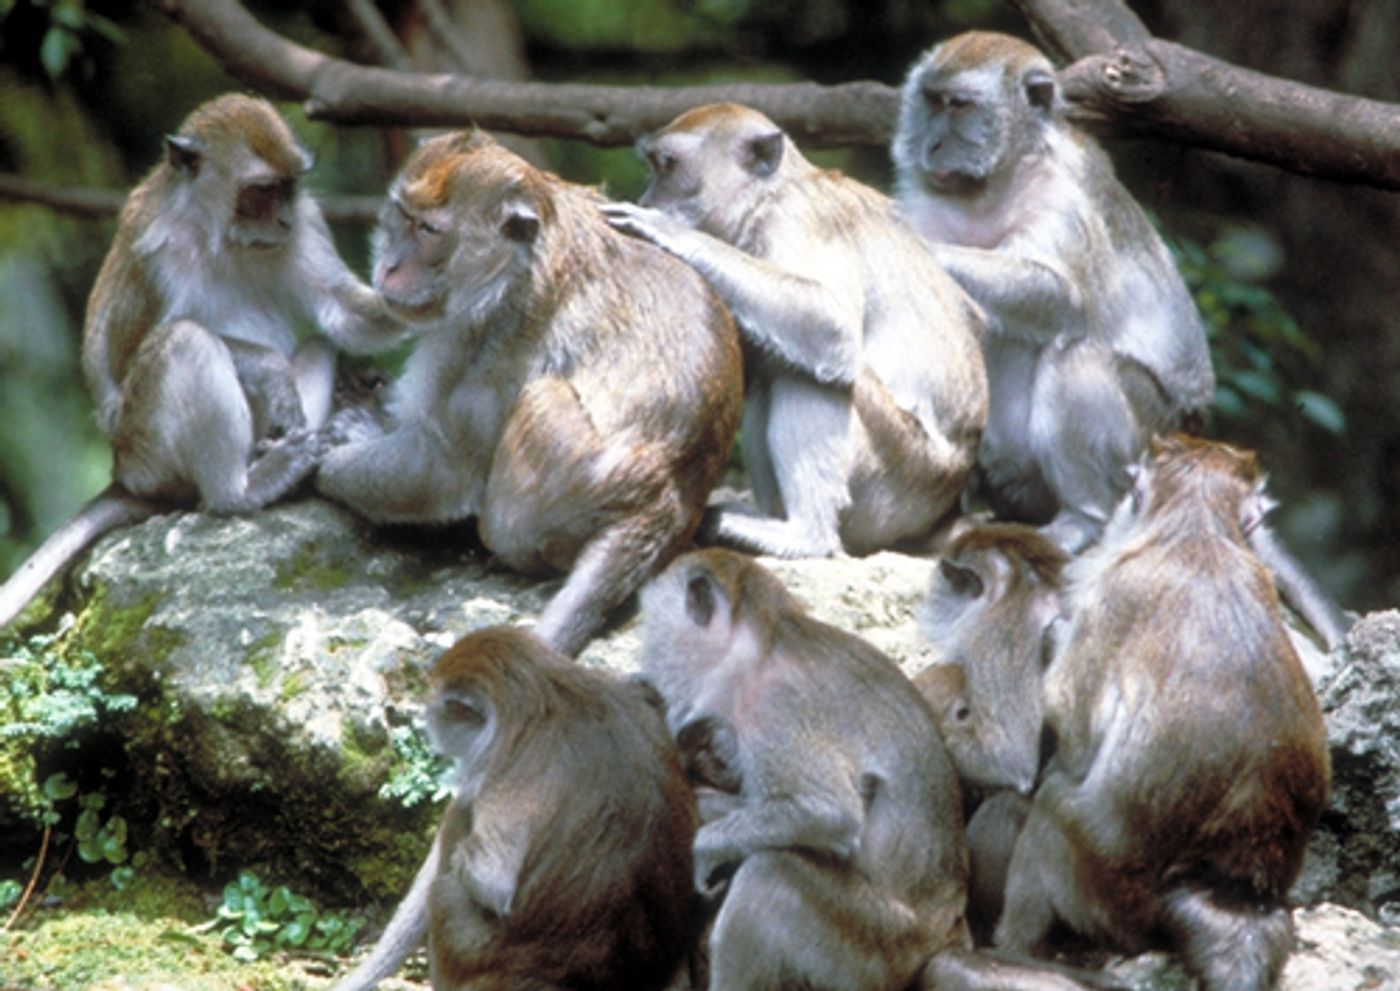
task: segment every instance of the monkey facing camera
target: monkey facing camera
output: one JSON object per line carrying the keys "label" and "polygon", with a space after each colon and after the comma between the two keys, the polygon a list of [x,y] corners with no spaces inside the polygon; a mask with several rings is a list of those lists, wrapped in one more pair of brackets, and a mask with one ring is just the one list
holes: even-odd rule
{"label": "monkey facing camera", "polygon": [[862,640],[812,618],[771,573],[743,554],[712,548],[682,555],[642,592],[643,673],[664,699],[667,721],[698,799],[701,825],[695,838],[694,875],[697,891],[721,900],[708,942],[711,987],[718,989],[845,991],[902,991],[909,988],[1019,991],[1070,991],[1084,986],[1068,975],[974,953],[964,919],[966,866],[958,782],[926,704],[893,661]]}
{"label": "monkey facing camera", "polygon": [[1048,526],[1048,534],[1072,552],[1095,539],[1127,485],[1127,471],[1153,435],[1198,421],[1213,398],[1214,380],[1203,322],[1163,241],[1094,141],[1065,120],[1053,65],[1035,47],[1007,35],[970,31],[935,46],[911,68],[904,83],[893,150],[899,207],[947,269],[987,312],[989,332],[983,339],[992,407],[979,458],[978,489],[999,517]]}
{"label": "monkey facing camera", "polygon": [[401,377],[391,385],[383,418],[352,410],[334,417],[327,434],[336,441],[317,472],[318,490],[379,523],[436,523],[476,518],[484,546],[522,573],[566,572],[569,576],[543,612],[535,631],[554,647],[575,655],[640,584],[689,542],[731,447],[742,405],[742,367],[736,331],[721,302],[695,272],[656,248],[618,234],[602,219],[598,194],[537,170],[481,133],[456,133],[422,142],[393,182],[374,239],[374,281],[394,313],[414,324],[420,337]]}
{"label": "monkey facing camera", "polygon": [[283,119],[267,101],[230,93],[199,106],[167,140],[165,157],[130,194],[120,215],[118,230],[87,302],[82,351],[82,370],[96,407],[98,427],[113,445],[113,484],[50,537],[0,589],[0,627],[9,622],[40,589],[92,541],[114,527],[132,524],[163,509],[195,506],[219,514],[254,511],[284,496],[314,470],[321,446],[316,432],[330,410],[334,369],[333,351],[321,336],[297,342],[294,327],[314,323],[338,345],[357,351],[383,350],[403,337],[401,325],[338,257],[318,205],[301,187],[311,160]]}
{"label": "monkey facing camera", "polygon": [[653,176],[638,204],[608,204],[605,212],[616,227],[661,246],[699,271],[728,303],[744,338],[746,387],[741,450],[757,510],[743,503],[716,507],[706,520],[703,538],[749,551],[788,557],[858,554],[927,542],[954,509],[972,467],[987,412],[987,383],[976,338],[982,332],[978,311],[881,194],[841,174],[812,166],[774,122],[752,109],[719,103],[687,112],[638,144]]}
{"label": "monkey facing camera", "polygon": [[467,635],[439,659],[430,677],[426,722],[437,749],[457,760],[456,788],[428,857],[370,956],[336,986],[336,991],[364,991],[397,969],[426,937],[433,991],[473,988],[526,989],[626,989],[661,991],[678,971],[693,932],[692,841],[696,827],[695,804],[651,690],[578,665],[523,630],[496,626]]}

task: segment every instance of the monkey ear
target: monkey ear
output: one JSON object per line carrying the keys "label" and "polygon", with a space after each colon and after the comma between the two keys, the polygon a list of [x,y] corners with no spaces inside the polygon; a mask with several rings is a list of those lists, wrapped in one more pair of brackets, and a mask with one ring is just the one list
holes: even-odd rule
{"label": "monkey ear", "polygon": [[778,130],[761,135],[750,140],[747,147],[748,160],[745,164],[748,171],[756,177],[765,178],[772,175],[781,163],[784,151],[784,136],[782,131]]}
{"label": "monkey ear", "polygon": [[1055,82],[1053,74],[1043,69],[1037,68],[1029,71],[1023,81],[1028,102],[1035,108],[1048,112],[1053,106],[1055,94]]}
{"label": "monkey ear", "polygon": [[954,593],[967,598],[978,598],[986,588],[982,578],[974,569],[944,558],[939,561],[940,573]]}
{"label": "monkey ear", "polygon": [[688,580],[686,588],[686,613],[697,626],[707,627],[713,617],[716,608],[715,589],[709,577],[704,574],[695,574]]}
{"label": "monkey ear", "polygon": [[1256,529],[1263,524],[1267,516],[1278,505],[1265,491],[1265,482],[1261,479],[1254,485],[1241,503],[1239,522],[1246,538]]}
{"label": "monkey ear", "polygon": [[197,175],[202,158],[202,151],[196,138],[177,135],[167,135],[166,140],[167,160],[173,168],[191,178]]}
{"label": "monkey ear", "polygon": [[539,234],[540,222],[539,215],[532,206],[522,201],[517,201],[507,204],[500,227],[501,234],[508,239],[524,245],[533,244]]}

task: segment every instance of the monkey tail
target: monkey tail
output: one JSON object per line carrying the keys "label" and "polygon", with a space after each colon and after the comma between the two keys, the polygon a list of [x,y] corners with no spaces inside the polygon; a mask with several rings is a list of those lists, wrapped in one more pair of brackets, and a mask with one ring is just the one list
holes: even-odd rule
{"label": "monkey tail", "polygon": [[1344,612],[1321,588],[1313,578],[1266,526],[1258,526],[1251,531],[1248,537],[1251,548],[1267,566],[1272,574],[1281,598],[1318,634],[1328,651],[1335,650],[1344,640],[1352,624]]}
{"label": "monkey tail", "polygon": [[72,517],[58,528],[0,587],[0,629],[9,625],[52,578],[58,574],[92,543],[111,530],[139,522],[159,512],[160,505],[132,495],[113,482],[101,493],[88,502]]}

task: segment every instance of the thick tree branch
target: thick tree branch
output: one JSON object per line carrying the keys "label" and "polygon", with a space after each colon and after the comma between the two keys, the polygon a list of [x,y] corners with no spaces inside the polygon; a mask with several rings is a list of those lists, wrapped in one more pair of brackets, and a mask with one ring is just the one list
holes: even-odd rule
{"label": "thick tree branch", "polygon": [[521,134],[580,138],[602,145],[625,145],[696,104],[725,100],[747,103],[766,113],[805,145],[826,147],[887,142],[897,106],[897,95],[888,87],[870,81],[828,87],[811,83],[718,85],[684,88],[626,87],[481,80],[447,74],[415,74],[355,65],[296,45],[264,27],[233,0],[153,0],[162,9],[182,25],[235,76],[253,88],[279,98],[302,100],[310,117],[340,122],[404,127],[475,126]]}
{"label": "thick tree branch", "polygon": [[[732,99],[761,109],[805,145],[819,147],[887,143],[897,111],[897,92],[873,81],[827,86],[812,84],[742,84],[675,88],[621,87],[478,80],[457,75],[409,73],[355,65],[294,44],[261,25],[234,0],[154,0],[245,84],[277,97],[303,100],[309,115],[338,122],[410,127],[475,125],[510,133],[578,138],[604,145],[626,144],[698,103]],[[1151,36],[1134,14],[1119,0],[1014,0],[1054,54],[1078,60],[1060,73],[1073,118],[1268,163],[1300,173],[1400,191],[1400,105],[1345,96],[1245,70]]]}
{"label": "thick tree branch", "polygon": [[1059,73],[1063,91],[1082,121],[1099,118],[1128,133],[1159,138],[1266,163],[1303,174],[1400,190],[1400,106],[1322,90],[1244,69],[1165,40],[1155,39],[1121,0],[1013,0],[1052,53],[1073,62]]}

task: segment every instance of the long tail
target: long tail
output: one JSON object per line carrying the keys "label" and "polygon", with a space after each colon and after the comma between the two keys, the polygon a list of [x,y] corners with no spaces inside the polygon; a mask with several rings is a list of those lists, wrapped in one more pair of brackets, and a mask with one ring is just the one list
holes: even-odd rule
{"label": "long tail", "polygon": [[407,957],[424,941],[429,927],[428,910],[429,890],[439,871],[441,838],[435,837],[430,851],[419,871],[409,892],[397,908],[385,930],[367,958],[335,985],[332,991],[367,991],[399,968]]}
{"label": "long tail", "polygon": [[45,585],[95,540],[113,529],[134,524],[155,514],[160,508],[157,504],[132,496],[114,483],[87,503],[72,517],[58,528],[0,587],[0,629],[10,624]]}
{"label": "long tail", "polygon": [[1248,535],[1251,547],[1272,573],[1281,597],[1320,637],[1329,651],[1335,649],[1345,638],[1351,623],[1340,607],[1330,599],[1313,578],[1266,526],[1258,526]]}

